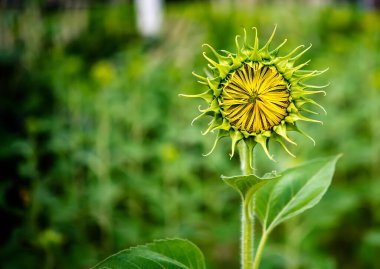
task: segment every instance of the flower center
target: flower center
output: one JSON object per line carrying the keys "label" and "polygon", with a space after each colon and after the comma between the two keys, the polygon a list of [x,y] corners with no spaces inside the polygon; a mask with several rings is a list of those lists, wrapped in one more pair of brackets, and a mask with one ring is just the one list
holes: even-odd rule
{"label": "flower center", "polygon": [[225,118],[229,120],[231,124],[240,130],[244,130],[250,133],[258,133],[265,130],[268,130],[277,125],[286,117],[289,104],[289,92],[287,83],[274,66],[268,66],[255,62],[244,64],[241,68],[236,70],[227,81],[224,86],[221,96],[221,107],[224,112]]}
{"label": "flower center", "polygon": [[249,98],[248,102],[251,103],[255,103],[256,99],[258,96],[259,95],[255,93],[251,96],[249,96]]}

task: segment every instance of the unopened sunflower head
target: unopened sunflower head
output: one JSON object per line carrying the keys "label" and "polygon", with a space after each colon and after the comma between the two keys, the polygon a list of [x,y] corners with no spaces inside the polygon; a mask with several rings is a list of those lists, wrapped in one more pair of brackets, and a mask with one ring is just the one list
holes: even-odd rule
{"label": "unopened sunflower head", "polygon": [[296,131],[315,141],[297,127],[297,121],[321,122],[307,117],[301,113],[319,114],[305,107],[308,103],[314,105],[325,111],[323,107],[307,96],[318,93],[325,93],[324,91],[316,90],[327,86],[307,85],[305,81],[319,75],[326,71],[311,71],[303,69],[310,61],[299,64],[295,63],[310,47],[299,46],[285,56],[278,56],[279,49],[285,44],[286,40],[273,50],[268,49],[276,31],[276,27],[267,43],[260,49],[256,28],[254,28],[255,36],[253,47],[248,44],[245,29],[243,43],[239,43],[239,36],[236,36],[236,53],[225,51],[218,52],[209,45],[205,44],[213,55],[213,60],[204,52],[204,56],[208,62],[209,69],[205,77],[194,73],[201,84],[207,85],[207,90],[203,93],[195,95],[182,95],[188,97],[195,97],[204,99],[209,105],[206,109],[199,108],[201,113],[193,122],[199,118],[208,115],[213,117],[205,134],[217,130],[218,134],[213,147],[209,154],[213,151],[218,141],[223,137],[231,137],[232,143],[231,158],[234,154],[235,146],[241,139],[253,147],[259,143],[269,158],[273,159],[268,150],[269,139],[278,142],[290,155],[294,156],[285,145],[285,141],[297,145],[288,136],[288,131]]}

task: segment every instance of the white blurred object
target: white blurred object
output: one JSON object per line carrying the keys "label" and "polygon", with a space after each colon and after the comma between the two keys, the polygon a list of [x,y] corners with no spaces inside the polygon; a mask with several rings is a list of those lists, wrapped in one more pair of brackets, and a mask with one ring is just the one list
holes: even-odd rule
{"label": "white blurred object", "polygon": [[135,0],[137,16],[137,26],[139,31],[143,36],[148,37],[155,37],[159,35],[161,28],[163,20],[163,0]]}

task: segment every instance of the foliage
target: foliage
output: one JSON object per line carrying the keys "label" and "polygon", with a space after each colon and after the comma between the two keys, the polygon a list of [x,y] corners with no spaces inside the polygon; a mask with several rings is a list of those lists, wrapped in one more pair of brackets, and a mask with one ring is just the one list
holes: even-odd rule
{"label": "foliage", "polygon": [[287,35],[291,43],[285,49],[309,40],[314,45],[308,56],[316,60],[309,65],[315,68],[331,67],[321,84],[330,81],[326,97],[319,101],[327,110],[323,128],[315,125],[305,129],[316,138],[317,148],[308,142],[299,142],[295,159],[284,154],[274,145],[269,144],[281,162],[273,164],[263,158],[258,160],[259,173],[296,165],[315,156],[325,156],[341,152],[345,154],[338,166],[331,188],[319,205],[305,214],[279,226],[273,233],[262,263],[264,269],[285,268],[379,268],[379,216],[380,124],[378,120],[380,96],[379,13],[342,6],[336,7],[256,6],[252,8],[236,7],[230,10],[203,4],[171,5],[167,8],[165,28],[161,40],[144,40],[134,31],[133,6],[110,6],[85,10],[46,11],[36,7],[23,10],[2,10],[0,16],[0,87],[3,95],[0,99],[0,113],[2,121],[0,151],[2,178],[0,182],[0,208],[6,222],[2,223],[0,259],[3,268],[88,268],[115,251],[164,237],[181,237],[189,239],[198,245],[209,259],[207,268],[234,268],[238,262],[238,217],[234,210],[238,198],[218,180],[220,173],[229,175],[238,174],[238,160],[225,158],[230,146],[222,143],[211,157],[200,157],[212,147],[208,139],[198,135],[207,122],[197,123],[199,130],[188,125],[196,115],[193,103],[178,98],[176,94],[190,91],[198,93],[190,71],[201,71],[199,47],[206,40],[219,48],[233,49],[233,36],[242,26],[263,28],[262,36],[268,37],[274,24],[278,24],[278,43]]}
{"label": "foliage", "polygon": [[[258,268],[259,263],[266,240],[272,230],[282,222],[296,216],[317,204],[325,193],[330,185],[335,168],[336,162],[339,157],[317,159],[295,167],[291,168],[281,173],[283,175],[266,175],[263,179],[253,175],[229,177],[221,177],[225,182],[240,193],[243,204],[243,209],[247,211],[246,218],[251,218],[247,215],[254,216],[254,209],[258,218],[260,219],[263,233],[261,237],[259,247],[255,258],[255,262],[243,260],[242,268],[251,268],[254,263],[254,268]],[[128,268],[132,266],[139,268],[187,268],[192,269],[205,268],[204,258],[202,252],[193,244],[188,241],[177,239],[172,240],[162,240],[143,246],[134,247],[114,254],[98,264],[93,268],[113,268],[117,269],[122,268]],[[250,241],[250,238],[243,238],[244,241]],[[243,236],[247,236],[243,230]],[[255,203],[254,208],[251,203]],[[251,251],[247,249],[249,255]],[[245,252],[241,256],[246,256]],[[248,236],[252,236],[250,232]]]}
{"label": "foliage", "polygon": [[269,233],[277,226],[281,223],[295,216],[316,205],[325,193],[330,185],[338,156],[331,158],[326,158],[310,161],[301,165],[287,170],[281,173],[281,176],[271,181],[258,191],[255,197],[256,205],[255,209],[257,217],[259,218],[263,227],[263,232]]}
{"label": "foliage", "polygon": [[162,268],[175,269],[205,269],[205,264],[203,254],[195,245],[188,241],[181,239],[172,239],[168,240],[160,240],[146,245],[134,247],[120,252],[111,256],[94,267],[94,269],[99,268],[99,269],[104,268],[129,268],[132,266],[138,268],[147,268],[158,269]]}

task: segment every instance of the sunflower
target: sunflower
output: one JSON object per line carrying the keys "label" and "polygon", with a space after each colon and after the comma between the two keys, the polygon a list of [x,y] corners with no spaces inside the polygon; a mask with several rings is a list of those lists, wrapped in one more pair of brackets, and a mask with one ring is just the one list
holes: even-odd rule
{"label": "sunflower", "polygon": [[303,113],[319,114],[305,106],[309,103],[325,111],[322,106],[306,96],[325,92],[321,90],[314,90],[326,87],[307,84],[304,82],[323,73],[328,69],[321,71],[312,71],[303,69],[311,60],[297,65],[296,61],[312,46],[305,48],[302,44],[285,56],[279,56],[279,50],[285,44],[286,40],[273,50],[269,48],[276,31],[276,26],[268,41],[263,47],[259,49],[259,42],[256,28],[254,28],[255,36],[253,47],[247,44],[247,35],[245,29],[243,43],[239,42],[240,35],[235,37],[236,48],[236,54],[224,50],[219,52],[209,45],[205,44],[214,56],[212,60],[204,51],[204,58],[209,62],[206,77],[193,73],[198,78],[200,83],[207,86],[207,90],[203,93],[195,95],[182,95],[186,97],[202,98],[208,103],[208,107],[204,109],[199,108],[201,114],[193,120],[193,122],[204,115],[213,116],[208,128],[203,134],[218,130],[218,134],[213,147],[207,155],[213,151],[219,140],[223,137],[231,137],[232,143],[231,158],[234,154],[236,144],[243,139],[252,148],[257,144],[261,145],[268,157],[274,160],[268,149],[269,140],[277,141],[290,155],[294,156],[286,146],[285,141],[292,144],[297,144],[288,137],[288,131],[296,131],[311,139],[315,143],[311,137],[297,127],[297,121],[304,121],[322,123],[320,121],[306,117]]}

